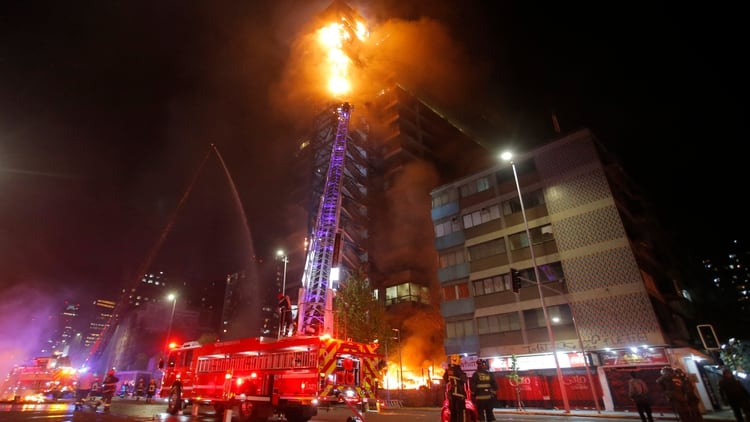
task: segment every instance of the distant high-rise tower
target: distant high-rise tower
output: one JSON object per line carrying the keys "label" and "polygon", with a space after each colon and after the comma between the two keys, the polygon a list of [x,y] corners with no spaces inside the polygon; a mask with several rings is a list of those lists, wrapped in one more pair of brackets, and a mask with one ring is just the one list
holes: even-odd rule
{"label": "distant high-rise tower", "polygon": [[86,349],[91,349],[94,345],[98,343],[101,338],[102,334],[109,326],[116,305],[115,301],[103,299],[98,299],[93,302],[94,310],[94,315],[84,339],[84,345]]}

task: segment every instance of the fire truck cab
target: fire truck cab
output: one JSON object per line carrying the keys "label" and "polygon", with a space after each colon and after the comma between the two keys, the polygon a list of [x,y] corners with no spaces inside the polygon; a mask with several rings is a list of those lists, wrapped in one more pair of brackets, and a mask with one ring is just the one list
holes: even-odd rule
{"label": "fire truck cab", "polygon": [[212,343],[202,346],[195,341],[171,350],[165,367],[160,396],[168,399],[167,413],[175,414],[187,404],[212,405],[219,415],[227,409],[237,409],[235,414],[240,421],[263,421],[276,414],[284,414],[289,422],[305,422],[317,414],[318,406],[344,402],[349,405],[375,403],[379,382],[377,365],[381,356],[376,353],[378,343],[368,344],[335,339],[328,336],[294,336],[275,339],[252,338]]}

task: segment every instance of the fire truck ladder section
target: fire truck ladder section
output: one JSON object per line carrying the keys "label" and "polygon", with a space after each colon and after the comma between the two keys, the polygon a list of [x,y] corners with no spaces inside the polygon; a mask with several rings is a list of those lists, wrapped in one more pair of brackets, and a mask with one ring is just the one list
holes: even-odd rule
{"label": "fire truck ladder section", "polygon": [[311,335],[332,334],[333,324],[330,311],[332,300],[327,293],[331,287],[331,271],[335,264],[338,231],[341,203],[341,193],[347,144],[351,107],[349,103],[344,103],[337,108],[338,121],[325,183],[305,265],[302,282],[304,290],[300,306],[300,313],[298,335]]}

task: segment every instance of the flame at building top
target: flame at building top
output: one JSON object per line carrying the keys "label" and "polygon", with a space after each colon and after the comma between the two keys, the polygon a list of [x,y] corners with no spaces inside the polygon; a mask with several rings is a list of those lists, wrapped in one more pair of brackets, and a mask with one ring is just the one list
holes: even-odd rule
{"label": "flame at building top", "polygon": [[318,32],[318,40],[326,52],[327,86],[333,96],[338,97],[348,94],[352,89],[349,73],[353,59],[346,51],[353,43],[362,42],[367,38],[369,34],[363,19],[350,7],[342,1],[336,0],[319,16],[324,25]]}

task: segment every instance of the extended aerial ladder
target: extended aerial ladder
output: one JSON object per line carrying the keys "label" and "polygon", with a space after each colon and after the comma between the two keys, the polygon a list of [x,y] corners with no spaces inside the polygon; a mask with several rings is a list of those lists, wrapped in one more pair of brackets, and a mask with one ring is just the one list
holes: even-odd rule
{"label": "extended aerial ladder", "polygon": [[349,131],[351,108],[350,103],[343,103],[337,108],[338,120],[325,182],[314,229],[311,237],[302,280],[303,291],[300,295],[298,310],[298,326],[297,333],[302,335],[319,334],[332,334],[333,329],[332,310],[333,295],[329,293],[332,288],[331,272],[335,266],[338,253],[336,249],[342,197],[341,193]]}

